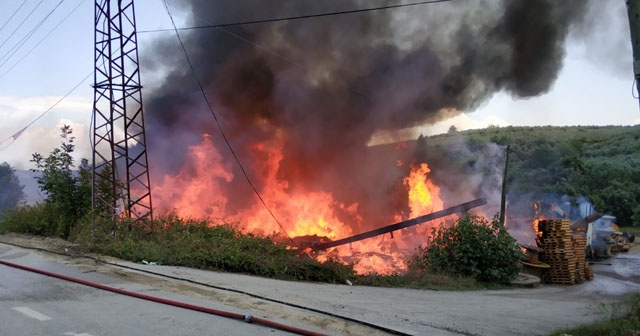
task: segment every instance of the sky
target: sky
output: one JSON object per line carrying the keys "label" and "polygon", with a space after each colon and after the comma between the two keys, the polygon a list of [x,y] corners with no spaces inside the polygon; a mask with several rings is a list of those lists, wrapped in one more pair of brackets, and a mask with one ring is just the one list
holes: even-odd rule
{"label": "sky", "polygon": [[[7,162],[17,169],[34,168],[29,161],[34,151],[45,155],[60,144],[59,129],[64,124],[73,126],[77,147],[76,156],[90,158],[91,152],[89,142],[93,95],[91,86],[93,66],[93,0],[2,0],[0,4],[0,97],[0,162]],[[640,109],[638,100],[633,97],[632,58],[625,0],[607,0],[603,11],[587,14],[593,28],[589,32],[573,31],[568,41],[563,69],[551,90],[542,96],[526,99],[516,99],[505,93],[498,93],[476,109],[433,125],[404,130],[407,137],[414,137],[420,134],[430,135],[445,132],[453,125],[460,130],[485,127],[489,125],[509,126],[633,125],[640,124]],[[142,0],[136,2],[136,15],[138,31],[171,28],[171,23],[160,0]],[[173,32],[139,33],[139,54],[144,55],[156,38]],[[24,37],[59,4],[45,22],[21,45]],[[152,85],[153,78],[146,76],[142,67],[142,85]],[[14,141],[9,140],[17,131],[34,122]],[[32,122],[56,103],[60,102],[41,118]],[[8,18],[24,3],[12,21]],[[19,26],[28,13],[35,8],[33,14]],[[184,21],[177,11],[179,27]],[[77,86],[68,97],[60,99]]]}

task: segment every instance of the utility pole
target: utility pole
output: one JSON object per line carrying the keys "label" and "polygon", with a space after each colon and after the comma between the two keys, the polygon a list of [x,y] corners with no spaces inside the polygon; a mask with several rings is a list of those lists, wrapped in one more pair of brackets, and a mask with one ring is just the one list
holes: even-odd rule
{"label": "utility pole", "polygon": [[505,225],[506,215],[506,204],[507,188],[507,184],[509,164],[509,158],[510,148],[508,144],[505,149],[505,163],[503,173],[503,177],[501,191],[500,215],[500,224]]}
{"label": "utility pole", "polygon": [[635,78],[635,82],[638,96],[640,99],[640,0],[626,0],[627,7],[628,11],[633,55],[633,69]]}
{"label": "utility pole", "polygon": [[95,64],[94,83],[93,132],[93,144],[92,207],[94,211],[105,213],[113,218],[114,225],[119,217],[131,218],[134,222],[145,219],[152,220],[152,207],[141,90],[134,4],[134,0],[95,0],[95,41],[94,58]]}

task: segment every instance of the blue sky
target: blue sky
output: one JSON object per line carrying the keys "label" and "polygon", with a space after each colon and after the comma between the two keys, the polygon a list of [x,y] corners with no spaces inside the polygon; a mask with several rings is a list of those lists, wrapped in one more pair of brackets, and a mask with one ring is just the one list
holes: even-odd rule
{"label": "blue sky", "polygon": [[[452,124],[461,129],[485,127],[490,124],[502,126],[511,125],[533,126],[550,125],[634,125],[640,123],[640,107],[632,95],[633,76],[629,31],[624,0],[609,0],[603,13],[592,13],[593,20],[608,18],[606,25],[594,21],[594,30],[585,37],[578,31],[569,39],[564,67],[550,92],[538,97],[527,99],[514,99],[505,93],[499,93],[477,109],[437,124],[403,131],[408,136],[445,132]],[[28,124],[66,94],[93,70],[93,0],[45,0],[21,28],[16,30],[17,26],[39,0],[27,0],[24,7],[0,32],[0,65],[0,86],[0,141],[3,141]],[[59,144],[59,127],[65,124],[73,125],[78,142],[78,156],[90,157],[89,140],[89,126],[93,96],[90,78],[55,108],[31,126],[15,141],[0,144],[0,162],[5,161],[19,169],[31,169],[29,161],[33,152],[47,153]],[[171,24],[160,0],[143,0],[136,2],[138,31],[162,28],[171,28]],[[0,4],[0,26],[4,25],[12,13],[22,4],[23,0],[2,0]],[[12,58],[6,58],[25,35],[59,3],[62,3]],[[142,56],[154,39],[165,32],[139,34],[139,51]],[[145,86],[145,74],[143,69],[142,80]],[[14,36],[9,36],[16,29]]]}

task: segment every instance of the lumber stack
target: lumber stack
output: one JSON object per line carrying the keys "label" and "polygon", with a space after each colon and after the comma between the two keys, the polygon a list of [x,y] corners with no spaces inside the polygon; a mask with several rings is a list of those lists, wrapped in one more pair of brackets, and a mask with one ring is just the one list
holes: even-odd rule
{"label": "lumber stack", "polygon": [[573,235],[570,226],[570,221],[565,219],[557,220],[540,220],[538,224],[538,235],[536,239],[537,246],[544,250],[540,255],[540,260],[550,265],[549,269],[544,277],[545,282],[555,284],[561,284],[572,285],[593,278],[593,274],[590,269],[586,261],[585,251],[586,239],[585,235]]}
{"label": "lumber stack", "polygon": [[585,252],[586,246],[586,236],[582,234],[572,234],[572,241],[574,249],[574,253],[576,258],[576,271],[575,269],[576,277],[576,283],[581,283],[587,280],[587,272],[586,268],[589,267],[586,261],[586,256]]}

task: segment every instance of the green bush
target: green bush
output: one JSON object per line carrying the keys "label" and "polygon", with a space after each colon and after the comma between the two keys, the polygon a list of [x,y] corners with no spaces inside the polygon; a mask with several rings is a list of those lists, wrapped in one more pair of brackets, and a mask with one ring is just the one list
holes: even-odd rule
{"label": "green bush", "polygon": [[7,212],[5,216],[0,221],[0,233],[9,232],[21,233],[33,235],[48,236],[62,236],[62,232],[68,226],[67,222],[63,220],[59,213],[57,208],[48,203],[40,203],[42,204],[28,205]]}
{"label": "green bush", "polygon": [[0,163],[0,218],[8,211],[17,208],[24,200],[25,195],[23,191],[24,187],[20,182],[15,172],[15,169],[5,162]]}
{"label": "green bush", "polygon": [[33,233],[44,235],[69,238],[73,226],[91,212],[91,185],[90,168],[86,159],[82,159],[78,169],[74,170],[74,160],[72,156],[75,148],[71,126],[64,125],[61,129],[61,137],[63,141],[59,148],[55,148],[46,158],[38,153],[34,153],[31,160],[37,168],[33,170],[42,173],[37,179],[40,190],[44,192],[46,196],[43,208],[43,213],[37,218],[44,227],[43,232]]}
{"label": "green bush", "polygon": [[442,226],[433,229],[431,243],[425,248],[419,248],[418,252],[410,262],[410,269],[427,271],[465,277],[472,277],[482,282],[499,283],[507,283],[516,277],[520,268],[519,261],[524,256],[515,239],[508,234],[506,227],[495,218],[490,222],[480,216],[466,216],[450,227]]}

